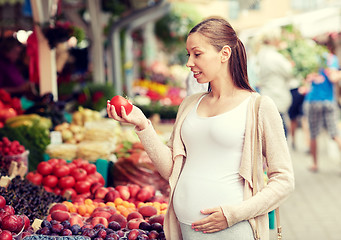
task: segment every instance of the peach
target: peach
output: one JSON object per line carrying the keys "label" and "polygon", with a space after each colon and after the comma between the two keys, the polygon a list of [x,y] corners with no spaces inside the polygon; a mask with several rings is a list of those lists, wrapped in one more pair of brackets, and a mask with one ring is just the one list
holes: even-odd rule
{"label": "peach", "polygon": [[130,196],[133,198],[135,198],[138,192],[140,191],[141,187],[139,185],[135,184],[128,184],[128,187],[130,192]]}
{"label": "peach", "polygon": [[124,200],[128,200],[130,198],[130,194],[129,187],[124,185],[119,185],[114,188],[119,192],[122,199]]}
{"label": "peach", "polygon": [[94,182],[96,183],[92,183],[90,187],[90,193],[94,195],[97,189],[101,187],[103,187],[103,185],[98,182]]}
{"label": "peach", "polygon": [[125,228],[127,224],[127,219],[122,215],[118,213],[113,214],[110,218],[109,216],[108,222],[116,221],[117,222],[120,224],[121,228]]}
{"label": "peach", "polygon": [[53,214],[51,213],[57,210],[68,211],[68,209],[66,205],[62,203],[56,203],[52,205],[49,210],[49,214]]}
{"label": "peach", "polygon": [[128,221],[135,218],[142,218],[143,220],[143,215],[140,213],[136,211],[132,211],[134,212],[129,213],[127,217],[127,221]]}
{"label": "peach", "polygon": [[136,218],[129,220],[127,223],[127,228],[130,229],[139,229],[139,226],[141,222],[145,221],[144,219],[140,218]]}
{"label": "peach", "polygon": [[110,191],[105,195],[104,200],[106,202],[114,202],[116,198],[120,197],[120,193],[116,190],[111,190],[113,191]]}
{"label": "peach", "polygon": [[164,222],[164,214],[156,214],[158,215],[154,215],[149,218],[148,221],[150,224],[156,223],[160,223],[162,226]]}
{"label": "peach", "polygon": [[84,224],[83,220],[81,216],[82,215],[80,215],[76,213],[71,213],[70,221],[70,225],[72,226],[76,224],[78,224],[81,228]]}
{"label": "peach", "polygon": [[91,224],[92,226],[96,226],[98,224],[103,224],[105,227],[106,229],[108,226],[108,220],[106,218],[102,217],[94,217],[92,218],[91,219]]}
{"label": "peach", "polygon": [[144,202],[151,198],[155,195],[155,189],[149,186],[144,186],[146,187],[141,188],[139,192],[137,193],[136,198],[138,200]]}
{"label": "peach", "polygon": [[65,220],[69,220],[70,218],[71,217],[69,212],[61,210],[56,210],[51,213],[51,218],[54,220],[61,222]]}
{"label": "peach", "polygon": [[157,214],[157,210],[154,206],[150,206],[146,205],[147,206],[142,206],[138,208],[138,212],[142,214],[145,217],[150,217],[156,214]]}
{"label": "peach", "polygon": [[110,191],[108,192],[113,191],[116,189],[113,187],[107,187],[107,189]]}
{"label": "peach", "polygon": [[94,196],[94,198],[97,199],[104,199],[106,195],[109,191],[106,187],[100,187],[95,191]]}
{"label": "peach", "polygon": [[116,213],[116,208],[112,206],[107,206],[103,207],[98,207],[93,211],[96,212],[107,212],[111,214],[109,215],[114,215],[112,214]]}
{"label": "peach", "polygon": [[95,212],[95,210],[91,215],[90,217],[103,217],[107,219],[113,214],[108,213],[110,212],[103,211],[99,211]]}

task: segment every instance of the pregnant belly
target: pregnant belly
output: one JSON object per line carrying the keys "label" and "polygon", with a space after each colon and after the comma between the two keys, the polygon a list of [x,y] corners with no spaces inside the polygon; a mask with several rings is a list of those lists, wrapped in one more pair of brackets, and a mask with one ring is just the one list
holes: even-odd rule
{"label": "pregnant belly", "polygon": [[174,209],[179,221],[184,223],[189,224],[205,217],[200,211],[204,209],[218,207],[224,205],[230,205],[240,203],[243,199],[243,180],[239,175],[235,177],[227,180],[205,179],[200,176],[181,176],[175,190],[173,199]]}

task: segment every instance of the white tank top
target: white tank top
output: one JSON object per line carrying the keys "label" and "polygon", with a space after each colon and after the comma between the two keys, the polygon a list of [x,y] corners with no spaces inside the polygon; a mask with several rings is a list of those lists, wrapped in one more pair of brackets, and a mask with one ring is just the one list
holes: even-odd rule
{"label": "white tank top", "polygon": [[180,222],[190,224],[204,217],[200,210],[226,205],[236,204],[243,201],[243,186],[244,182],[239,173],[245,131],[247,107],[250,97],[246,99],[236,107],[229,111],[212,117],[200,117],[197,113],[197,108],[204,95],[186,117],[181,128],[181,135],[186,149],[187,155],[185,164],[175,189],[173,201],[175,212]]}

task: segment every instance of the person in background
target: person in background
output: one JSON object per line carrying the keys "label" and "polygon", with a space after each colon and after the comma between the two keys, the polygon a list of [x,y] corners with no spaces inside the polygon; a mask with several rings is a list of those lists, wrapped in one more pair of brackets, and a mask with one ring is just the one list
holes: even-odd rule
{"label": "person in background", "polygon": [[292,88],[290,90],[292,97],[292,103],[289,108],[288,113],[290,121],[290,131],[291,143],[293,150],[296,150],[296,140],[295,142],[296,131],[300,124],[303,131],[304,131],[305,137],[308,141],[306,142],[308,147],[309,144],[309,133],[307,121],[305,114],[304,116],[303,106],[304,100],[307,93],[307,89],[306,86],[300,86],[299,81],[294,79],[291,83]]}
{"label": "person in background", "polygon": [[270,29],[266,29],[261,35],[261,42],[262,44],[257,55],[258,61],[258,76],[257,87],[261,95],[268,96],[274,101],[280,113],[283,120],[284,129],[287,137],[287,126],[286,119],[288,112],[288,110],[292,102],[292,99],[289,82],[293,77],[293,67],[291,62],[278,51],[281,34],[281,28]]}
{"label": "person in background", "polygon": [[310,85],[310,89],[305,98],[305,102],[307,109],[307,114],[309,126],[310,138],[310,152],[312,156],[313,163],[309,169],[314,172],[318,172],[318,167],[317,138],[322,127],[325,127],[331,137],[337,144],[341,150],[341,139],[338,134],[337,121],[337,104],[334,92],[334,87],[341,79],[341,73],[339,70],[339,64],[338,59],[334,53],[334,49],[332,45],[327,45],[329,52],[325,56],[325,64],[326,66],[319,69],[318,73],[312,73],[307,76],[306,80]]}
{"label": "person in background", "polygon": [[23,47],[19,41],[12,37],[8,37],[1,40],[0,41],[0,87],[13,96],[20,97],[30,93],[34,92],[34,86],[27,80],[23,77],[23,73],[18,69],[21,69],[17,66],[17,62],[23,50]]}
{"label": "person in background", "polygon": [[[181,103],[170,139],[166,145],[161,140],[150,122],[139,108],[134,105],[130,115],[126,114],[124,107],[121,108],[122,117],[118,116],[114,108],[108,100],[107,107],[108,116],[118,121],[134,125],[141,142],[160,174],[169,182],[170,188],[169,206],[164,221],[164,230],[167,240],[185,240],[202,239],[209,240],[234,239],[252,240],[259,237],[264,240],[269,239],[268,213],[280,205],[294,189],[294,179],[292,165],[280,115],[273,101],[264,95],[261,99],[258,114],[259,124],[255,125],[254,116],[256,99],[261,96],[251,88],[248,82],[245,47],[227,20],[213,18],[202,21],[189,32],[186,44],[188,59],[186,66],[190,68],[198,83],[209,83],[208,91],[188,96]],[[258,143],[262,148],[257,156],[253,157],[254,144],[253,139],[255,129],[260,132]],[[256,183],[252,180],[252,167],[256,158],[259,178]],[[264,155],[269,179],[268,183],[264,185],[263,156]],[[261,190],[253,195],[252,187],[256,184]]]}

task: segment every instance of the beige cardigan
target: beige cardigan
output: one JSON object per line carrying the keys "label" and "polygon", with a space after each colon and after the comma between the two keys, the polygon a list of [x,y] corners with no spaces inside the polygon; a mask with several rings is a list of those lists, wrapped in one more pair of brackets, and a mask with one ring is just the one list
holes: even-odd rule
{"label": "beige cardigan", "polygon": [[[252,93],[251,100],[248,106],[248,110],[244,144],[241,164],[239,172],[241,176],[245,179],[244,194],[244,201],[236,205],[231,205],[221,206],[229,226],[231,226],[243,220],[249,220],[255,234],[256,229],[254,221],[258,222],[259,235],[261,240],[265,240],[269,239],[269,232],[268,213],[279,206],[288,196],[294,189],[294,180],[292,164],[282,124],[282,120],[274,103],[269,97],[262,97],[259,110],[259,122],[258,129],[261,135],[262,142],[259,145],[262,150],[264,158],[264,162],[268,167],[268,174],[269,180],[267,185],[264,185],[263,168],[262,161],[258,160],[258,188],[260,191],[253,197],[252,190],[253,185],[252,178],[253,148],[252,137],[255,131],[254,120],[254,102],[259,93]],[[180,133],[181,126],[188,113],[196,104],[203,93],[199,93],[185,98],[179,108],[175,124],[169,142],[165,145],[155,131],[150,123],[146,129],[140,131],[136,131],[149,156],[162,176],[169,181],[170,189],[169,207],[164,222],[164,230],[167,240],[182,240],[180,227],[173,209],[172,199],[174,190],[186,158],[186,151]],[[257,157],[263,159],[262,155]]]}

